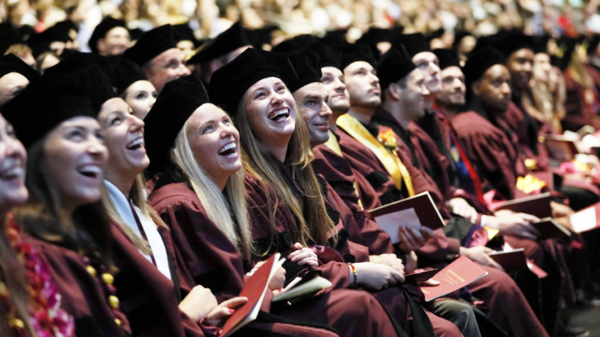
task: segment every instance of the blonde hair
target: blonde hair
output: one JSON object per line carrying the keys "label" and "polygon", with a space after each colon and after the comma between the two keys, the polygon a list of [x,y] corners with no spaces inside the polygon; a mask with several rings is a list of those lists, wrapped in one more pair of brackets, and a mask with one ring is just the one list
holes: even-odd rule
{"label": "blonde hair", "polygon": [[189,178],[194,191],[198,197],[209,217],[237,248],[241,255],[246,258],[250,257],[253,251],[250,227],[248,222],[247,205],[245,198],[246,193],[243,180],[244,174],[242,169],[229,177],[225,186],[225,196],[198,163],[189,144],[188,134],[191,130],[191,123],[186,122],[176,140],[172,155],[172,160],[183,172]]}
{"label": "blonde hair", "polygon": [[242,97],[236,112],[232,117],[234,123],[240,132],[241,144],[244,169],[262,185],[264,189],[272,188],[275,192],[275,200],[268,200],[267,204],[272,204],[273,208],[269,210],[271,237],[272,243],[277,232],[275,225],[275,214],[279,198],[281,198],[297,219],[297,223],[300,243],[305,246],[313,244],[326,244],[330,233],[336,241],[337,232],[335,226],[327,214],[320,187],[311,165],[313,157],[309,141],[308,129],[302,118],[297,118],[294,131],[291,137],[286,155],[286,161],[291,164],[292,177],[293,183],[301,195],[297,196],[288,184],[279,167],[278,161],[253,133],[244,101]]}
{"label": "blonde hair", "polygon": [[[120,216],[109,195],[108,191],[104,185],[101,186],[102,198],[101,197],[102,203],[108,214],[111,220],[118,224],[120,227],[134,244],[139,251],[150,256],[152,252],[149,242],[135,233],[125,222]],[[138,207],[143,215],[147,218],[152,219],[156,226],[159,227],[168,228],[160,217],[148,204],[146,200],[145,189],[146,183],[142,172],[137,175],[129,193],[126,197],[131,199],[133,204]]]}

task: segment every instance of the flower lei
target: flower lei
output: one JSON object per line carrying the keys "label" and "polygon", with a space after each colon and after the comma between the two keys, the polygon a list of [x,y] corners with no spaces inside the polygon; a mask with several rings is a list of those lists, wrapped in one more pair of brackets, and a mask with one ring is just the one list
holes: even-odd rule
{"label": "flower lei", "polygon": [[[49,268],[40,258],[37,250],[29,244],[21,241],[19,228],[12,213],[7,218],[6,231],[5,235],[16,253],[18,260],[24,268],[28,281],[27,289],[29,297],[29,322],[39,337],[69,337],[74,336],[75,330],[74,319],[61,308],[61,295],[51,279]],[[14,308],[11,312],[9,325],[17,331],[19,335],[24,335],[23,322],[18,318],[14,317]],[[8,297],[8,291],[0,280],[5,291],[5,295],[0,293],[1,297],[6,300]]]}

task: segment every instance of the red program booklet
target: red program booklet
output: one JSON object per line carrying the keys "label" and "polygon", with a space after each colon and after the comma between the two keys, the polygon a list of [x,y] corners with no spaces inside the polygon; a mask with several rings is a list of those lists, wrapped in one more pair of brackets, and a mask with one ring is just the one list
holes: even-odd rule
{"label": "red program booklet", "polygon": [[570,216],[570,221],[572,226],[576,233],[580,233],[592,230],[600,227],[600,203],[598,203],[579,211],[575,213]]}
{"label": "red program booklet", "polygon": [[524,213],[533,215],[539,218],[544,218],[551,217],[552,213],[550,201],[551,201],[551,193],[543,193],[541,194],[512,200],[505,202],[498,207],[493,211],[504,210],[510,210],[516,213]]}
{"label": "red program booklet", "polygon": [[394,244],[399,242],[398,229],[401,225],[416,228],[423,226],[433,229],[442,228],[445,224],[429,192],[423,192],[415,196],[382,206],[369,211],[369,216],[374,219],[383,230],[389,234]]}
{"label": "red program booklet", "polygon": [[248,298],[248,302],[237,309],[234,313],[226,322],[222,331],[221,336],[226,337],[256,319],[261,307],[269,283],[275,272],[282,264],[285,259],[279,260],[281,254],[277,253],[269,258],[252,276],[248,278],[239,296]]}
{"label": "red program booklet", "polygon": [[425,300],[428,302],[448,294],[468,285],[477,280],[489,274],[476,263],[472,261],[466,256],[461,256],[437,273],[432,279],[441,283],[437,286],[422,286],[420,287],[425,296]]}

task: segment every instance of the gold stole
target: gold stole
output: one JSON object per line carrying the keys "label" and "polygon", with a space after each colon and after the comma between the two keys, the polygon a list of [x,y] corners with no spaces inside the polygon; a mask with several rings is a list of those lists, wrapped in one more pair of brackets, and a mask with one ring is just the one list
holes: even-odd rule
{"label": "gold stole", "polygon": [[401,190],[403,181],[404,181],[410,197],[415,195],[411,179],[408,171],[397,155],[392,153],[382,144],[357,120],[348,114],[344,114],[338,118],[337,125],[341,127],[354,138],[373,152],[382,163],[391,176],[397,188]]}

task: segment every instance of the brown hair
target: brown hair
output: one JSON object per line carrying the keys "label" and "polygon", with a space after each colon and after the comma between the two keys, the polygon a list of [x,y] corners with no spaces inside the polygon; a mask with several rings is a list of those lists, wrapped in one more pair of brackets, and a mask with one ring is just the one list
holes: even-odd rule
{"label": "brown hair", "polygon": [[112,236],[110,230],[110,220],[106,211],[100,201],[80,206],[71,214],[67,214],[61,207],[61,201],[57,190],[51,183],[51,178],[47,174],[44,149],[45,137],[32,145],[28,149],[29,160],[27,161],[26,184],[29,194],[28,203],[24,206],[17,208],[15,215],[17,222],[23,226],[25,231],[35,237],[45,241],[60,245],[90,257],[94,257],[107,266],[111,266],[110,251]]}
{"label": "brown hair", "polygon": [[245,171],[255,178],[266,189],[270,187],[275,191],[276,200],[269,200],[268,204],[274,205],[269,211],[272,240],[277,232],[275,228],[275,213],[279,197],[287,205],[298,220],[299,242],[305,246],[312,244],[326,244],[330,233],[335,236],[336,228],[327,214],[319,183],[310,164],[313,159],[309,141],[308,129],[302,118],[297,118],[294,131],[289,142],[286,157],[286,162],[291,164],[291,168],[294,187],[298,190],[301,195],[297,196],[288,184],[279,167],[278,161],[254,134],[251,128],[247,110],[242,97],[236,112],[232,117],[234,123],[240,132],[243,163]]}

